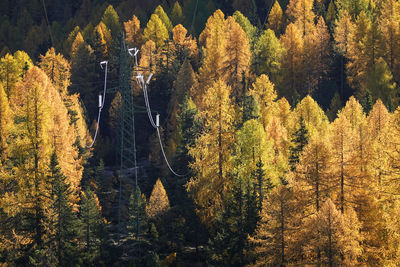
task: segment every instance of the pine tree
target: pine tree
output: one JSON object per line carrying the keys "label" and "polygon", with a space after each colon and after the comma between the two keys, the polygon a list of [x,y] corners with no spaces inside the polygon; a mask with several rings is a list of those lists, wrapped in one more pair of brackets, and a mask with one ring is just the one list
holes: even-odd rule
{"label": "pine tree", "polygon": [[121,25],[119,21],[119,17],[112,5],[109,5],[104,12],[101,22],[109,29],[113,40],[117,40],[120,35],[122,28],[121,30]]}
{"label": "pine tree", "polygon": [[163,46],[166,39],[168,39],[168,30],[167,28],[157,14],[152,14],[150,19],[147,24],[145,30],[144,28],[143,37],[144,41],[148,41],[150,40],[154,42],[158,48]]}
{"label": "pine tree", "polygon": [[303,117],[300,117],[299,124],[299,128],[294,132],[292,140],[291,139],[292,144],[289,149],[290,151],[289,162],[291,171],[293,171],[296,169],[296,165],[299,163],[300,157],[305,146],[307,145],[309,137],[307,127],[306,129],[305,123]]}
{"label": "pine tree", "polygon": [[94,192],[89,189],[82,192],[80,210],[81,237],[83,242],[82,257],[84,264],[91,265],[95,264],[100,255],[101,241],[102,236],[101,235],[103,230],[104,224],[99,204],[97,197]]}
{"label": "pine tree", "polygon": [[49,181],[51,181],[51,198],[52,202],[51,207],[51,212],[48,226],[54,233],[51,237],[51,242],[55,244],[55,253],[57,260],[57,265],[62,266],[68,266],[77,262],[77,257],[78,249],[76,245],[79,235],[79,223],[78,218],[73,209],[73,204],[70,200],[72,198],[73,191],[71,190],[69,185],[59,166],[57,155],[54,151],[51,156],[49,167]]}
{"label": "pine tree", "polygon": [[229,182],[228,177],[228,172],[230,169],[230,157],[232,150],[232,143],[234,139],[234,110],[233,105],[229,97],[231,89],[225,85],[223,81],[219,80],[212,85],[207,91],[203,98],[203,102],[205,106],[201,114],[204,119],[204,123],[205,129],[202,135],[197,138],[194,146],[189,149],[189,153],[195,160],[191,166],[195,174],[188,184],[188,191],[192,194],[194,201],[199,207],[200,216],[203,221],[210,222],[216,210],[221,208],[224,193],[226,190]]}
{"label": "pine tree", "polygon": [[179,1],[175,1],[175,2],[172,8],[170,17],[173,24],[174,25],[182,24],[184,21],[185,17],[184,17],[181,5],[180,6]]}

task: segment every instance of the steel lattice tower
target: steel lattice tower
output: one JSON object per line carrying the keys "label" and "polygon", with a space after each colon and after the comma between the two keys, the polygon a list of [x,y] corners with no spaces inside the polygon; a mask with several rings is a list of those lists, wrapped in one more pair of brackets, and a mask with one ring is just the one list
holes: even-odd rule
{"label": "steel lattice tower", "polygon": [[134,169],[136,206],[137,214],[136,218],[137,232],[138,237],[140,229],[139,227],[138,190],[138,184],[137,179],[138,175],[136,153],[135,127],[134,112],[135,114],[133,96],[131,85],[132,65],[132,60],[128,53],[128,48],[126,47],[124,34],[121,41],[121,46],[119,60],[120,60],[119,81],[119,89],[122,100],[120,114],[120,163],[119,186],[118,215],[119,236],[121,233],[121,216],[122,194],[123,191],[122,182],[133,177],[128,177],[129,169]]}

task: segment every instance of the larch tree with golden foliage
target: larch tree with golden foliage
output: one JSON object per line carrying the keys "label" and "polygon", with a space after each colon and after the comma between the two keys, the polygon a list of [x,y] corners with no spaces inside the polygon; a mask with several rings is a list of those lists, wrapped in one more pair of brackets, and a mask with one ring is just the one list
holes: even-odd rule
{"label": "larch tree with golden foliage", "polygon": [[7,159],[8,157],[8,147],[10,143],[10,136],[13,124],[13,121],[12,112],[10,108],[8,98],[3,88],[0,83],[0,172],[1,172],[3,165]]}
{"label": "larch tree with golden foliage", "polygon": [[153,41],[156,45],[157,49],[163,46],[164,45],[164,41],[168,39],[169,35],[168,34],[168,30],[162,21],[157,14],[152,14],[150,19],[147,24],[146,27],[143,32],[143,37],[144,41],[149,41],[149,40]]}
{"label": "larch tree with golden foliage", "polygon": [[282,185],[280,185],[272,190],[267,199],[265,199],[265,203],[261,212],[261,220],[258,225],[254,236],[249,238],[251,248],[250,252],[256,259],[254,266],[284,266],[292,261],[293,253],[291,249],[293,240],[291,237],[294,233],[294,229],[292,224],[293,218],[296,213],[296,203],[293,188]]}
{"label": "larch tree with golden foliage", "polygon": [[314,24],[315,15],[313,11],[313,5],[314,1],[312,0],[290,0],[289,4],[286,10],[286,13],[289,19],[289,21],[293,23],[298,27],[302,34],[302,36],[306,35],[312,28]]}
{"label": "larch tree with golden foliage", "polygon": [[388,0],[386,1],[382,1],[381,14],[379,17],[379,28],[382,33],[383,37],[383,43],[384,49],[387,53],[384,53],[385,59],[390,69],[394,76],[395,81],[398,83],[400,82],[400,46],[398,45],[400,41],[400,31],[398,30],[400,27],[400,2],[393,0]]}
{"label": "larch tree with golden foliage", "polygon": [[359,233],[360,224],[354,211],[351,209],[344,214],[337,210],[332,200],[327,199],[318,213],[306,219],[302,228],[298,242],[302,243],[302,252],[305,257],[297,263],[303,265],[332,266],[354,266],[358,264],[358,258],[362,253],[362,249],[359,244],[362,239]]}
{"label": "larch tree with golden foliage", "polygon": [[125,22],[124,23],[124,27],[126,35],[125,39],[128,44],[129,45],[133,47],[139,47],[141,44],[141,34],[140,21],[134,14],[131,19],[129,21]]}
{"label": "larch tree with golden foliage", "polygon": [[[227,67],[226,42],[226,31],[224,15],[221,10],[216,10],[212,16],[208,18],[205,28],[199,37],[199,41],[203,48],[204,56],[203,64],[199,70],[199,78],[201,93],[199,94],[203,95],[206,89],[219,79],[225,80],[225,71]],[[202,107],[202,104],[197,106]]]}
{"label": "larch tree with golden foliage", "polygon": [[304,42],[305,60],[308,64],[305,64],[307,76],[308,94],[313,94],[311,93],[320,88],[320,83],[324,75],[328,73],[329,62],[330,58],[330,35],[328,29],[322,16],[319,17],[317,25],[315,27],[311,28],[309,32],[305,35]]}
{"label": "larch tree with golden foliage", "polygon": [[279,3],[279,1],[275,1],[274,5],[273,5],[268,17],[268,28],[274,31],[277,36],[279,36],[282,32],[284,24],[283,17],[283,12],[281,7]]}
{"label": "larch tree with golden foliage", "polygon": [[265,130],[269,124],[273,117],[277,98],[277,94],[274,88],[274,84],[270,81],[267,75],[262,74],[261,76],[257,78],[255,82],[252,85],[253,88],[250,91],[250,93],[258,103],[260,108],[261,122]]}
{"label": "larch tree with golden foliage", "polygon": [[146,206],[146,214],[149,219],[157,219],[170,209],[170,206],[168,197],[163,185],[160,179],[157,179],[157,180],[154,186],[148,202]]}
{"label": "larch tree with golden foliage", "polygon": [[54,48],[50,48],[43,57],[43,55],[40,56],[40,67],[46,74],[50,79],[53,84],[59,91],[64,97],[67,93],[67,89],[70,84],[70,79],[71,73],[70,71],[71,67],[69,63],[60,53],[56,53]]}
{"label": "larch tree with golden foliage", "polygon": [[290,101],[295,102],[294,96],[296,95],[305,96],[304,83],[304,63],[303,59],[304,47],[304,42],[301,31],[299,29],[295,24],[291,23],[287,27],[284,35],[281,36],[280,40],[286,52],[283,57],[282,62],[282,75],[281,94],[285,97]]}
{"label": "larch tree with golden foliage", "polygon": [[195,140],[195,146],[189,149],[189,154],[195,159],[191,166],[196,175],[188,182],[188,190],[198,208],[199,215],[204,222],[208,223],[212,222],[216,211],[221,208],[224,195],[230,185],[229,174],[231,167],[230,158],[233,151],[232,143],[234,142],[234,128],[235,114],[234,107],[230,99],[231,88],[225,84],[222,80],[218,80],[208,89],[203,97],[203,101],[204,109],[201,110],[201,115],[205,122],[205,130],[203,134]]}
{"label": "larch tree with golden foliage", "polygon": [[235,20],[232,16],[227,18],[225,26],[227,31],[226,38],[226,67],[225,74],[227,78],[227,84],[232,87],[233,93],[236,102],[239,102],[242,97],[243,92],[242,85],[240,84],[243,79],[248,76],[249,69],[251,60],[251,54],[249,40],[246,34],[239,24]]}

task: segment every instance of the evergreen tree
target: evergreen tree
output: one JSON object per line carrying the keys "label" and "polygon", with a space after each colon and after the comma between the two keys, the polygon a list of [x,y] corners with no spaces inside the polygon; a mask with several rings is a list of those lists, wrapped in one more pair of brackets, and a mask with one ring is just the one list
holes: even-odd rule
{"label": "evergreen tree", "polygon": [[101,21],[103,22],[105,26],[109,29],[113,40],[118,40],[122,29],[121,30],[121,25],[119,21],[119,17],[112,5],[109,5],[104,12],[103,16]]}
{"label": "evergreen tree", "polygon": [[55,244],[55,253],[57,260],[57,265],[62,266],[70,266],[77,263],[78,257],[78,248],[76,245],[79,235],[79,223],[78,218],[73,209],[73,204],[71,202],[73,191],[71,190],[66,178],[61,171],[56,154],[54,151],[51,156],[49,168],[49,179],[51,182],[51,197],[52,203],[48,220],[49,225],[48,226],[55,233],[50,237],[51,242]]}
{"label": "evergreen tree", "polygon": [[307,127],[306,129],[305,123],[303,117],[300,117],[299,124],[299,128],[294,132],[292,140],[291,139],[292,144],[289,149],[290,151],[289,162],[291,171],[293,171],[296,169],[296,165],[300,162],[300,157],[305,146],[307,145],[309,137]]}
{"label": "evergreen tree", "polygon": [[104,224],[99,204],[97,197],[94,192],[89,189],[82,192],[80,210],[81,238],[82,238],[83,248],[81,253],[84,264],[89,265],[95,264],[98,259],[100,255],[100,249],[101,249],[103,225]]}
{"label": "evergreen tree", "polygon": [[183,24],[185,17],[184,17],[181,5],[180,6],[179,1],[175,1],[175,2],[172,8],[170,18],[171,16],[171,20],[173,24],[174,25]]}
{"label": "evergreen tree", "polygon": [[147,229],[146,204],[145,196],[141,192],[139,187],[136,192],[136,188],[131,194],[128,209],[128,223],[127,227],[128,231],[128,235],[137,239],[140,237],[140,233],[145,231],[142,229]]}

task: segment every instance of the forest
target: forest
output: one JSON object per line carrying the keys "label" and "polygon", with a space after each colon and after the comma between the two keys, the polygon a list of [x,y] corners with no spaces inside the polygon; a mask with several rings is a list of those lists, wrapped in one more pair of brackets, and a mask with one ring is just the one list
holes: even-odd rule
{"label": "forest", "polygon": [[0,6],[0,266],[399,266],[400,256],[400,0],[136,0],[71,0],[1,0]]}

